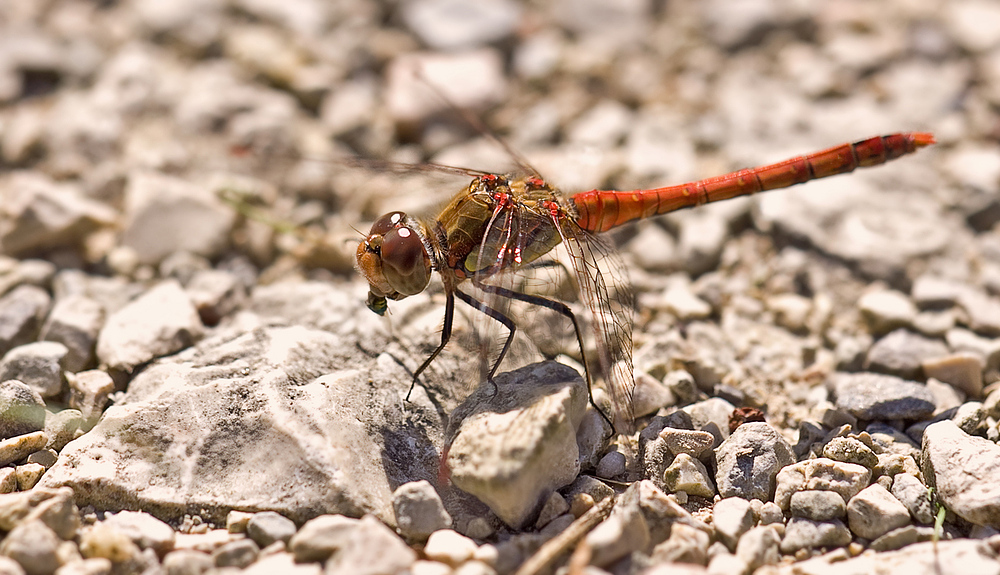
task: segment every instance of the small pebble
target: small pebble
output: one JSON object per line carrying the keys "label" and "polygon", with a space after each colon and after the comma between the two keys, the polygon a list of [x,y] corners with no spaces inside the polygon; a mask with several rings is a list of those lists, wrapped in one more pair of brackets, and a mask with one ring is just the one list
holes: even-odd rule
{"label": "small pebble", "polygon": [[861,491],[850,500],[847,505],[847,513],[850,529],[857,536],[873,540],[893,529],[907,525],[910,521],[910,514],[905,506],[881,485],[874,484]]}
{"label": "small pebble", "polygon": [[796,517],[802,517],[816,521],[824,521],[843,518],[846,514],[846,504],[840,495],[831,491],[810,490],[795,493],[791,496],[789,509],[791,514]]}
{"label": "small pebble", "polygon": [[44,400],[38,392],[22,382],[15,380],[7,380],[0,383],[0,439],[5,439],[33,432],[44,430],[46,416]]}
{"label": "small pebble", "polygon": [[30,575],[52,573],[59,567],[58,548],[62,542],[55,532],[43,523],[37,520],[23,522],[14,528],[4,539],[0,546],[0,554],[14,560]]}
{"label": "small pebble", "polygon": [[163,558],[162,564],[167,575],[197,575],[206,571],[215,566],[211,555],[203,552],[184,549],[186,550],[176,550],[169,553]]}
{"label": "small pebble", "polygon": [[856,439],[848,437],[835,437],[823,448],[823,456],[833,460],[859,464],[872,469],[878,463],[878,459],[874,452],[860,441]]}
{"label": "small pebble", "polygon": [[624,473],[626,461],[624,455],[617,451],[611,451],[601,458],[596,470],[596,475],[601,478],[612,479]]}
{"label": "small pebble", "polygon": [[216,567],[230,567],[245,568],[256,560],[260,551],[258,545],[253,541],[249,539],[242,539],[229,542],[221,546],[212,553],[212,559]]}
{"label": "small pebble", "polygon": [[742,535],[754,526],[754,518],[750,502],[740,497],[732,497],[719,500],[713,508],[713,522],[718,538],[731,551],[735,551],[737,542]]}
{"label": "small pebble", "polygon": [[983,379],[982,374],[984,367],[984,363],[981,357],[976,354],[967,352],[961,352],[941,357],[928,359],[922,362],[922,367],[925,375],[951,385],[971,397],[980,397],[983,389]]}
{"label": "small pebble", "polygon": [[472,558],[478,546],[473,540],[450,529],[442,529],[431,534],[424,548],[424,554],[430,559],[455,567]]}
{"label": "small pebble", "polygon": [[299,563],[324,561],[348,543],[350,536],[357,527],[359,520],[341,515],[322,515],[306,522],[291,538],[288,547]]}
{"label": "small pebble", "polygon": [[226,523],[226,528],[229,533],[245,533],[247,528],[247,524],[254,515],[255,514],[236,510],[232,510],[227,514]]}
{"label": "small pebble", "polygon": [[296,532],[296,526],[291,520],[273,511],[267,511],[254,514],[249,520],[246,527],[247,535],[262,549],[278,541],[287,543]]}
{"label": "small pebble", "polygon": [[46,469],[43,465],[36,463],[26,463],[15,468],[15,475],[19,491],[25,491],[29,490],[35,486],[44,474]]}
{"label": "small pebble", "polygon": [[398,527],[400,534],[406,539],[423,541],[434,531],[451,527],[452,519],[445,509],[440,496],[431,484],[426,480],[404,483],[394,491],[392,501]]}

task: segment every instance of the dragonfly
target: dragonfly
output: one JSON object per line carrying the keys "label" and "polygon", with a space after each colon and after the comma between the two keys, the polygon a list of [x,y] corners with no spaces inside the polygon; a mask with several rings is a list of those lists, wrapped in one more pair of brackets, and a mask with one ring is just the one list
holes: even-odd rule
{"label": "dragonfly", "polygon": [[[632,347],[632,322],[633,298],[623,260],[598,234],[637,220],[709,203],[786,187],[886,163],[936,142],[931,133],[911,132],[878,136],[759,167],[743,169],[725,175],[672,186],[628,191],[592,190],[567,197],[528,167],[522,176],[468,170],[473,179],[433,218],[414,217],[397,210],[378,217],[356,251],[356,267],[369,283],[368,308],[380,315],[387,313],[389,300],[399,300],[423,292],[435,272],[440,275],[445,297],[444,319],[440,343],[414,373],[412,386],[451,340],[456,298],[508,329],[508,334],[486,377],[491,381],[510,347],[518,325],[505,310],[505,301],[519,301],[551,310],[571,321],[581,353],[591,403],[617,433],[629,435],[634,430]],[[585,323],[564,301],[522,291],[508,278],[536,264],[560,243],[567,249],[574,283],[590,321]],[[612,408],[609,415],[594,402],[593,389],[598,375],[603,381]],[[584,343],[589,335],[596,347],[596,358],[588,358]],[[469,281],[476,296],[463,290]]]}

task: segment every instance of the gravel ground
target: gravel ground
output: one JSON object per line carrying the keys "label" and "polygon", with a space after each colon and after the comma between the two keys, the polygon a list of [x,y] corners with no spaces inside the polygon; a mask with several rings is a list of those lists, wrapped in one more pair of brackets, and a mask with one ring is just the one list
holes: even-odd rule
{"label": "gravel ground", "polygon": [[[1000,4],[989,0],[685,1],[514,0],[379,2],[302,0],[0,1],[0,532],[0,573],[358,573],[471,574],[543,573],[568,564],[568,573],[937,573],[943,564],[972,574],[1000,572],[1000,254]],[[933,131],[939,144],[883,166],[795,188],[672,214],[608,234],[624,259],[638,298],[634,340],[637,434],[615,437],[589,402],[575,341],[518,312],[527,351],[562,362],[507,364],[494,382],[472,389],[479,361],[460,344],[471,333],[465,323],[406,401],[412,373],[439,341],[444,299],[441,285],[392,305],[388,320],[364,308],[368,284],[353,271],[354,247],[375,218],[391,210],[432,214],[470,179],[389,164],[435,162],[486,170],[510,169],[511,156],[426,88],[429,81],[495,132],[566,193],[680,183],[893,131]],[[330,158],[376,158],[362,165]]]}

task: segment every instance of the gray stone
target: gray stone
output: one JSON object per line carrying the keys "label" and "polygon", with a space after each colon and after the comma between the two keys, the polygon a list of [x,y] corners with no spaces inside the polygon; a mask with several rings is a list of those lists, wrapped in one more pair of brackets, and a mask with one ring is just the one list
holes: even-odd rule
{"label": "gray stone", "polygon": [[61,541],[56,533],[43,523],[37,520],[23,522],[13,529],[0,544],[0,554],[15,560],[24,570],[29,575],[51,575],[59,566],[57,551]]}
{"label": "gray stone", "polygon": [[792,554],[801,549],[843,547],[852,542],[851,532],[843,522],[839,520],[819,521],[802,517],[792,517],[787,524],[780,548],[783,553]]}
{"label": "gray stone", "polygon": [[765,422],[753,422],[742,425],[715,450],[717,467],[716,478],[719,493],[723,498],[737,496],[750,499],[770,500],[775,491],[775,478],[782,468],[795,462],[795,457],[791,447],[779,433]]}
{"label": "gray stone", "polygon": [[[684,370],[675,370],[666,374],[662,383],[678,398],[678,403],[685,403],[694,401],[698,398],[700,391],[692,375],[688,372]],[[687,429],[694,429],[693,423],[689,411],[676,411],[669,415],[679,417],[681,413],[687,415],[687,425],[682,425],[679,421],[669,424],[670,427]]]}
{"label": "gray stone", "polygon": [[202,337],[204,329],[196,310],[187,295],[176,281],[170,280],[161,283],[124,307],[110,315],[98,338],[97,357],[111,368],[128,371],[155,358],[176,352],[191,345]]}
{"label": "gray stone", "polygon": [[652,560],[656,563],[673,563],[703,565],[708,562],[708,550],[710,538],[706,532],[683,524],[677,524],[672,527],[669,538],[655,546],[651,555]]}
{"label": "gray stone", "polygon": [[624,454],[618,451],[611,451],[601,458],[594,473],[599,477],[606,479],[612,479],[625,473],[626,469],[626,462]]}
{"label": "gray stone", "polygon": [[854,438],[846,437],[836,437],[825,445],[823,451],[823,456],[832,460],[858,464],[873,469],[878,462],[878,457],[870,448],[860,441]]}
{"label": "gray stone", "polygon": [[715,489],[710,479],[708,470],[700,461],[685,453],[681,453],[676,456],[671,464],[664,472],[663,483],[666,491],[673,493],[681,491],[691,495],[711,499],[715,494]]}
{"label": "gray stone", "polygon": [[344,546],[326,562],[325,575],[376,575],[384,573],[395,573],[409,568],[417,558],[416,553],[405,544],[396,534],[375,518],[371,516],[364,516],[350,535]]}
{"label": "gray stone", "polygon": [[735,551],[737,543],[742,535],[754,526],[754,514],[749,500],[738,497],[732,497],[719,500],[713,507],[713,523],[718,538],[731,551]]}
{"label": "gray stone", "polygon": [[75,409],[65,409],[55,413],[50,413],[46,419],[45,427],[44,431],[48,437],[46,448],[59,452],[71,441],[76,438],[81,429],[85,423],[81,413]]}
{"label": "gray stone", "polygon": [[817,521],[825,521],[844,518],[846,514],[846,505],[844,499],[838,494],[832,491],[807,490],[792,494],[789,506],[790,513],[795,517],[799,517]]}
{"label": "gray stone", "polygon": [[303,564],[296,563],[293,556],[289,553],[279,552],[268,554],[262,550],[261,557],[253,564],[242,571],[243,575],[271,575],[279,573],[283,575],[321,575],[323,572],[323,566],[315,563]]}
{"label": "gray stone", "polygon": [[794,448],[795,454],[800,457],[809,452],[812,445],[825,437],[827,432],[821,425],[815,422],[806,420],[801,422],[798,431],[798,440]]}
{"label": "gray stone", "polygon": [[591,564],[600,567],[609,565],[631,553],[646,548],[650,543],[651,539],[648,525],[641,511],[637,505],[624,505],[620,502],[615,507],[608,519],[601,523],[587,535],[585,540],[592,550]]}
{"label": "gray stone", "polygon": [[635,551],[642,550],[666,540],[674,526],[683,524],[708,533],[709,527],[695,518],[647,479],[633,484],[622,494],[610,516],[586,536],[586,541],[593,549],[591,564],[598,566],[607,566]]}
{"label": "gray stone", "polygon": [[404,483],[392,493],[392,503],[397,527],[400,533],[405,539],[422,541],[435,531],[450,527],[452,523],[452,518],[445,509],[440,496],[431,484],[426,480]]}
{"label": "gray stone", "polygon": [[256,543],[249,539],[238,539],[224,544],[211,553],[213,562],[216,567],[236,567],[242,569],[256,561],[260,550]]}
{"label": "gray stone", "polygon": [[[415,394],[407,404],[402,401],[410,382],[402,368],[389,357],[371,358],[358,349],[348,335],[300,327],[286,328],[271,327],[223,333],[195,348],[157,362],[132,380],[121,403],[108,409],[94,429],[69,445],[42,481],[47,486],[69,485],[77,489],[79,504],[112,510],[127,500],[165,521],[180,520],[194,504],[203,519],[222,524],[229,509],[274,510],[295,521],[304,521],[320,512],[360,515],[370,510],[391,523],[391,485],[437,474],[439,467],[440,417],[424,395]],[[294,288],[284,287],[289,297],[299,297]],[[402,428],[413,429],[413,435],[399,435]],[[344,372],[342,365],[356,366]]]}
{"label": "gray stone", "polygon": [[729,436],[729,419],[736,407],[722,398],[713,397],[684,407],[683,411],[689,414],[695,429],[712,432],[713,427],[721,433],[722,440]]}
{"label": "gray stone", "polygon": [[262,549],[278,541],[282,542],[287,544],[296,531],[296,526],[291,520],[273,511],[265,511],[253,515],[247,523],[247,535]]}
{"label": "gray stone", "polygon": [[17,484],[16,480],[15,469],[11,467],[2,467],[0,470],[0,493],[12,493],[17,491]]}
{"label": "gray stone", "polygon": [[931,376],[927,381],[927,388],[931,393],[934,399],[935,405],[935,415],[956,408],[964,402],[966,398],[966,394],[952,386],[941,382]]}
{"label": "gray stone", "polygon": [[459,107],[475,108],[497,102],[502,98],[507,88],[501,55],[497,50],[486,48],[456,53],[410,53],[393,60],[386,71],[386,87],[382,97],[393,119],[398,122],[406,123],[418,121],[445,108],[443,101],[430,91],[412,71],[420,68],[425,78],[434,78],[435,85],[444,91],[449,100]]}
{"label": "gray stone", "polygon": [[881,552],[898,549],[915,543],[937,539],[951,539],[947,532],[940,535],[935,535],[935,528],[931,527],[923,527],[911,525],[907,525],[888,532],[871,542],[870,548],[876,551]]}
{"label": "gray stone", "polygon": [[226,517],[226,530],[230,533],[241,533],[245,534],[247,530],[247,525],[249,522],[250,518],[254,516],[253,513],[235,510],[230,510]]}
{"label": "gray stone", "polygon": [[136,171],[129,175],[125,192],[126,204],[122,244],[135,250],[140,263],[156,264],[169,255],[179,251],[185,251],[209,257],[218,256],[226,246],[229,232],[234,223],[236,214],[205,188],[194,185],[181,179],[157,173]]}
{"label": "gray stone", "polygon": [[956,408],[951,418],[952,421],[964,432],[971,435],[975,434],[978,435],[981,427],[986,418],[986,414],[982,403],[971,401],[963,404]]}
{"label": "gray stone", "polygon": [[67,348],[59,342],[35,342],[16,347],[7,352],[0,361],[0,381],[17,380],[27,385],[40,394],[43,398],[59,396],[63,388],[62,368],[61,364],[68,352]]}
{"label": "gray stone", "polygon": [[0,441],[0,465],[6,465],[23,460],[29,455],[34,452],[44,448],[48,442],[48,435],[43,431],[39,431],[21,435]]}
{"label": "gray stone", "polygon": [[51,299],[47,292],[37,287],[29,285],[21,285],[0,298],[0,354],[5,354],[13,348],[34,341],[38,334],[43,320],[49,311],[51,304]]}
{"label": "gray stone", "polygon": [[200,575],[215,566],[210,554],[189,549],[171,551],[163,558],[162,565],[167,575]]}
{"label": "gray stone", "polygon": [[949,384],[971,397],[978,397],[982,394],[983,382],[982,373],[985,366],[982,358],[978,354],[967,352],[960,352],[955,354],[925,360],[922,364],[923,371],[926,376]]}
{"label": "gray stone", "polygon": [[107,372],[99,370],[91,370],[67,375],[67,379],[70,389],[70,406],[78,410],[89,428],[92,428],[99,418],[108,402],[110,395],[115,389],[115,383]]}
{"label": "gray stone", "polygon": [[789,509],[792,495],[803,490],[825,490],[835,492],[841,496],[845,503],[868,485],[871,478],[871,470],[859,465],[834,461],[826,458],[816,458],[789,465],[777,474],[774,501],[783,510]]}
{"label": "gray stone", "polygon": [[9,438],[28,433],[42,431],[45,425],[45,405],[44,401],[38,392],[22,382],[14,380],[8,380],[0,383],[0,438]]}
{"label": "gray stone", "polygon": [[837,407],[850,413],[859,419],[870,420],[921,419],[930,415],[934,410],[933,397],[924,385],[892,376],[869,373],[838,373],[834,379],[834,393]]}
{"label": "gray stone", "polygon": [[941,502],[951,511],[974,524],[1000,527],[1000,483],[991,479],[1000,476],[1000,446],[983,438],[970,436],[963,432],[951,421],[942,421],[925,428],[922,445],[922,463],[924,476],[930,486],[934,487]]}
{"label": "gray stone", "polygon": [[99,227],[112,224],[117,220],[116,213],[109,206],[85,197],[78,184],[55,182],[37,172],[22,171],[11,174],[0,182],[0,193],[4,197],[5,213],[4,223],[0,228],[0,249],[6,254],[15,256],[38,250],[78,246],[87,235]]}
{"label": "gray stone", "polygon": [[865,369],[909,379],[920,377],[923,362],[947,356],[949,351],[946,345],[941,341],[928,339],[904,329],[899,329],[890,333],[876,342],[870,349],[866,357]]}
{"label": "gray stone", "polygon": [[780,557],[779,546],[781,538],[774,526],[758,526],[747,531],[740,539],[734,554],[741,559],[748,565],[751,572],[765,565],[773,565],[777,563]]}
{"label": "gray stone", "polygon": [[63,366],[70,373],[79,372],[93,362],[97,338],[104,321],[104,308],[98,302],[83,294],[71,294],[57,300],[40,331],[39,339],[63,344],[67,349],[67,353],[63,360]]}
{"label": "gray stone", "polygon": [[490,0],[472,5],[453,0],[422,0],[408,4],[402,12],[403,19],[408,28],[427,45],[435,49],[446,51],[462,49],[494,43],[514,33],[521,18],[522,6],[510,0]]}
{"label": "gray stone", "polygon": [[15,476],[19,491],[26,491],[32,489],[38,482],[46,470],[43,465],[35,463],[26,463],[15,467]]}
{"label": "gray stone", "polygon": [[473,540],[450,529],[443,529],[433,533],[428,540],[424,548],[424,555],[430,560],[443,563],[454,568],[471,559],[477,549],[477,545]]}
{"label": "gray stone", "polygon": [[245,304],[247,296],[245,287],[238,277],[234,273],[218,270],[202,270],[195,273],[189,282],[185,284],[185,289],[198,312],[204,324],[213,326]]}
{"label": "gray stone", "polygon": [[[84,559],[77,554],[72,561],[66,562],[61,556],[62,566],[57,570],[55,575],[111,575],[113,564],[110,560],[102,557],[96,557]],[[64,542],[62,549],[67,548]]]}
{"label": "gray stone", "polygon": [[127,535],[116,528],[103,522],[99,522],[88,529],[84,530],[80,537],[80,552],[85,557],[102,557],[110,560],[115,563],[140,562],[142,557],[142,552],[139,548]]}
{"label": "gray stone", "polygon": [[24,521],[39,520],[55,532],[61,539],[69,541],[76,537],[80,524],[79,512],[74,502],[72,489],[62,488],[57,490],[41,490],[33,496],[38,500],[34,502],[28,501],[34,504],[24,517]]}
{"label": "gray stone", "polygon": [[715,437],[707,432],[681,429],[677,429],[670,427],[666,427],[658,434],[664,441],[669,450],[675,455],[683,453],[690,455],[695,458],[700,458],[713,447]]}
{"label": "gray stone", "polygon": [[550,492],[572,482],[579,472],[578,450],[575,433],[587,406],[586,385],[575,370],[553,362],[534,365],[497,376],[494,385],[485,383],[451,414],[451,437],[446,460],[454,485],[483,501],[506,523],[516,528],[525,525],[535,515]]}
{"label": "gray stone", "polygon": [[680,321],[690,321],[704,319],[710,316],[712,312],[711,305],[698,297],[693,293],[689,280],[685,277],[684,281],[673,281],[662,295],[658,306],[674,316]]}
{"label": "gray stone", "polygon": [[829,575],[833,573],[840,575],[868,575],[872,573],[940,573],[942,565],[961,566],[961,573],[968,575],[995,575],[997,571],[996,555],[988,546],[979,541],[964,539],[961,540],[918,543],[901,550],[878,553],[865,553],[852,558],[834,555],[825,555],[777,569],[777,575]]}
{"label": "gray stone", "polygon": [[347,545],[359,523],[358,519],[350,518],[340,515],[322,515],[306,522],[302,527],[289,541],[289,549],[299,563],[325,561],[336,552]]}
{"label": "gray stone", "polygon": [[565,497],[554,491],[546,501],[541,510],[535,524],[536,530],[544,527],[556,518],[570,511],[570,506]]}
{"label": "gray stone", "polygon": [[897,328],[908,327],[912,324],[917,315],[918,311],[916,307],[905,294],[894,290],[883,290],[865,293],[858,301],[858,307],[874,333],[878,335],[887,333]]}
{"label": "gray stone", "polygon": [[759,519],[759,524],[762,525],[779,524],[784,523],[784,516],[780,507],[772,501],[773,502],[765,502],[757,512]]}
{"label": "gray stone", "polygon": [[872,484],[850,499],[847,505],[847,515],[851,531],[859,537],[873,540],[896,528],[910,524],[910,512],[892,494],[879,484]]}
{"label": "gray stone", "polygon": [[877,477],[882,476],[894,477],[899,474],[910,474],[915,476],[920,473],[918,465],[912,456],[893,453],[884,453],[877,456],[878,464],[872,468],[873,476]]}
{"label": "gray stone", "polygon": [[140,549],[152,549],[158,556],[162,557],[173,550],[175,542],[175,532],[169,525],[144,512],[122,511],[104,520],[106,524],[113,527],[130,538]]}
{"label": "gray stone", "polygon": [[650,375],[642,373],[635,376],[635,388],[633,392],[633,409],[636,417],[641,417],[655,413],[661,408],[673,405],[677,402],[677,398],[670,389]]}
{"label": "gray stone", "polygon": [[58,455],[53,449],[43,449],[30,454],[26,460],[26,463],[36,463],[42,465],[46,470],[56,462]]}

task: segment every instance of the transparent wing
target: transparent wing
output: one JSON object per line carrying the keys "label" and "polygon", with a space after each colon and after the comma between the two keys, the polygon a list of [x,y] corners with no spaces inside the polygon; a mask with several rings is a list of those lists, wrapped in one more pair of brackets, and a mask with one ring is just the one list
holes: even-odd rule
{"label": "transparent wing", "polygon": [[632,358],[632,334],[634,295],[629,284],[627,270],[617,251],[600,238],[581,228],[571,217],[561,217],[558,222],[558,228],[563,240],[563,245],[570,256],[580,298],[590,312],[589,323],[595,342],[598,372],[604,381],[611,400],[615,428],[619,433],[631,434],[634,423],[633,396],[634,384]]}

